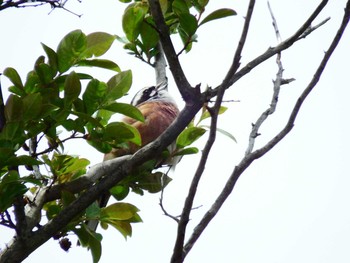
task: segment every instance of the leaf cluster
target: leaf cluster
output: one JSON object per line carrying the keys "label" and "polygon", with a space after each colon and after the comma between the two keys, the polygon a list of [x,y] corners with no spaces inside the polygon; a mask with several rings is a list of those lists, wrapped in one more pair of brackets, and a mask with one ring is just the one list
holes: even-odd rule
{"label": "leaf cluster", "polygon": [[[229,16],[236,15],[234,10],[226,8],[218,9],[202,18],[206,11],[206,6],[210,0],[161,0],[159,3],[170,35],[178,35],[182,41],[183,45],[179,54],[184,51],[189,52],[192,48],[192,44],[197,41],[197,30],[206,23]],[[152,60],[159,52],[157,45],[159,41],[159,33],[153,18],[150,13],[148,1],[134,0],[134,3],[130,0],[120,0],[120,2],[126,3],[130,3],[123,14],[122,20],[122,24],[125,37],[118,37],[118,40],[124,43],[124,48],[140,59],[150,64]]]}

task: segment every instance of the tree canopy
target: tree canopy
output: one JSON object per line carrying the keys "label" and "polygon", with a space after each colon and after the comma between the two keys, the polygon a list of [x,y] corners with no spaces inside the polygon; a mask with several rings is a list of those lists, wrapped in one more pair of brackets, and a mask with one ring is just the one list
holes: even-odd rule
{"label": "tree canopy", "polygon": [[[78,237],[81,245],[90,249],[94,263],[98,262],[102,252],[101,242],[102,235],[87,228],[85,222],[91,219],[98,219],[105,230],[110,225],[117,229],[125,238],[131,236],[133,224],[142,221],[138,208],[126,200],[130,193],[162,193],[171,178],[158,167],[154,157],[161,155],[171,157],[196,154],[200,150],[192,144],[205,134],[208,136],[180,216],[171,215],[163,207],[163,212],[177,222],[177,235],[171,262],[182,262],[232,191],[239,177],[253,162],[266,154],[292,130],[295,120],[304,101],[316,85],[345,30],[350,16],[350,2],[346,6],[344,16],[338,30],[310,82],[300,94],[282,128],[263,145],[257,147],[255,142],[260,133],[260,127],[276,109],[280,87],[294,80],[283,76],[282,53],[312,33],[328,21],[313,22],[328,3],[322,0],[302,26],[289,37],[242,66],[241,59],[253,13],[255,1],[250,1],[232,62],[221,83],[215,86],[206,87],[190,84],[179,58],[191,52],[195,47],[200,29],[214,21],[236,15],[236,10],[229,8],[221,8],[208,13],[206,8],[210,1],[159,1],[151,0],[146,1],[122,1],[125,8],[121,23],[125,37],[103,32],[86,33],[80,30],[71,31],[64,36],[55,48],[42,43],[43,55],[37,58],[31,71],[23,79],[15,68],[8,67],[2,72],[12,83],[9,88],[10,94],[1,108],[0,161],[1,168],[0,195],[1,224],[13,230],[16,236],[1,253],[0,262],[20,262],[50,238],[58,239],[62,248],[68,251],[71,246],[69,235],[73,233]],[[276,57],[277,71],[269,108],[262,113],[252,127],[245,155],[235,166],[222,191],[186,241],[185,235],[194,205],[193,201],[210,152],[218,132],[235,141],[234,135],[218,126],[218,116],[226,112],[227,107],[222,105],[226,91],[254,68],[272,57]],[[138,109],[122,101],[129,91],[133,81],[132,70],[121,70],[120,62],[104,57],[115,41],[120,41],[127,52],[152,68],[156,73],[155,82],[166,79],[166,61],[185,105],[178,118],[162,136],[133,155],[124,156],[89,167],[90,161],[84,158],[67,154],[65,145],[69,141],[81,140],[92,146],[97,152],[108,153],[113,148],[123,148],[128,141],[140,146],[141,142],[139,132],[131,126],[113,119],[113,114],[122,114],[143,122],[143,117]],[[108,188],[116,201],[105,208],[100,208],[93,202]],[[102,80],[82,70],[87,67],[98,68],[114,73],[108,80]],[[174,48],[172,35],[179,37],[182,43],[180,48]],[[165,147],[176,141],[176,149],[170,153]],[[275,33],[279,39],[277,22],[271,12]],[[2,6],[11,2],[1,2]]]}

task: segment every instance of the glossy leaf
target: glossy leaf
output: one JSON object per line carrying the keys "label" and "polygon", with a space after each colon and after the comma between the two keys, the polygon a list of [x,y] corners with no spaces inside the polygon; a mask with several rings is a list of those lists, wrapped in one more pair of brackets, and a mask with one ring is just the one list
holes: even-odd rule
{"label": "glossy leaf", "polygon": [[33,94],[28,94],[27,96],[23,98],[23,119],[26,120],[33,120],[37,118],[40,114],[42,109],[42,97],[40,93],[31,93]]}
{"label": "glossy leaf", "polygon": [[222,8],[224,9],[219,9],[213,12],[206,17],[200,22],[199,26],[200,26],[210,21],[223,18],[225,17],[237,15],[236,11],[226,8]]}
{"label": "glossy leaf", "polygon": [[131,42],[134,42],[138,36],[140,32],[140,27],[144,18],[147,13],[148,9],[148,5],[141,3],[143,2],[139,2],[130,5],[126,8],[122,18],[122,24],[123,30],[126,35],[127,39]]}
{"label": "glossy leaf", "polygon": [[99,140],[93,140],[95,139],[91,138],[87,140],[88,144],[89,144],[97,150],[102,153],[108,153],[112,150],[112,146],[110,144],[103,142],[102,141],[98,139]]}
{"label": "glossy leaf", "polygon": [[177,156],[181,156],[186,155],[197,154],[199,152],[198,148],[194,147],[187,147],[189,148],[185,148],[179,151],[174,155]]}
{"label": "glossy leaf", "polygon": [[55,75],[58,69],[58,58],[56,52],[54,50],[42,43],[41,44],[45,52],[48,57],[48,62],[52,69]]}
{"label": "glossy leaf", "polygon": [[144,50],[145,53],[149,52],[149,50],[155,47],[159,41],[159,36],[157,32],[149,23],[152,23],[150,16],[147,20],[147,23],[145,22],[142,23],[140,29],[140,33],[143,45],[146,50]]}
{"label": "glossy leaf", "polygon": [[101,209],[101,213],[100,217],[101,221],[110,220],[128,220],[132,218],[139,210],[137,207],[131,204],[122,202],[118,202],[120,203],[115,203],[106,207]]}
{"label": "glossy leaf", "polygon": [[60,73],[65,72],[76,63],[77,63],[82,53],[86,50],[87,46],[87,39],[84,33],[80,30],[74,30],[66,35],[61,41],[58,46],[57,50],[58,62],[58,68]]}
{"label": "glossy leaf", "polygon": [[25,92],[28,93],[34,93],[39,91],[39,81],[40,83],[39,77],[36,71],[34,70],[32,71],[30,71],[27,75],[26,81],[24,87]]}
{"label": "glossy leaf", "polygon": [[18,88],[22,90],[23,90],[23,84],[21,79],[18,73],[14,68],[9,67],[4,70],[3,74],[10,79],[11,82]]}
{"label": "glossy leaf", "polygon": [[70,107],[73,102],[73,101],[77,99],[81,91],[81,85],[80,80],[77,74],[73,71],[67,77],[64,86],[64,103],[65,107]]}
{"label": "glossy leaf", "polygon": [[157,193],[161,191],[172,180],[169,176],[160,172],[155,172],[157,173],[151,173],[146,175],[142,177],[138,181],[138,186],[143,189],[148,191],[150,193]]}
{"label": "glossy leaf", "polygon": [[123,200],[129,193],[130,191],[129,187],[124,185],[117,185],[113,187],[112,187],[109,191],[114,198],[119,201]]}
{"label": "glossy leaf", "polygon": [[11,206],[15,198],[22,196],[28,189],[26,186],[19,182],[19,177],[17,172],[15,171],[11,171],[11,172],[4,176],[0,182],[0,213],[4,212],[7,209]]}
{"label": "glossy leaf", "polygon": [[112,61],[104,59],[93,59],[91,60],[81,60],[76,63],[76,65],[81,66],[97,67],[107,69],[118,72],[120,72],[120,69],[118,65]]}
{"label": "glossy leaf", "polygon": [[115,140],[118,142],[129,141],[137,145],[141,145],[141,137],[137,129],[132,126],[122,122],[112,122],[107,125],[105,131],[103,139],[106,140]]}
{"label": "glossy leaf", "polygon": [[88,84],[85,91],[82,96],[84,105],[86,110],[86,113],[89,115],[93,114],[96,110],[98,110],[107,91],[107,85],[104,83],[96,79],[92,79]]}
{"label": "glossy leaf", "polygon": [[84,58],[89,58],[93,56],[97,57],[101,56],[107,52],[116,38],[116,37],[107,33],[103,32],[95,32],[90,34],[86,36],[87,43],[87,45],[86,49],[81,56]]}
{"label": "glossy leaf", "polygon": [[129,70],[125,71],[123,71],[116,75],[111,78],[107,83],[108,88],[107,91],[106,101],[113,101],[118,99],[125,95],[129,90],[131,86],[132,82],[132,72]]}
{"label": "glossy leaf", "polygon": [[124,115],[132,118],[139,121],[144,122],[144,117],[138,108],[135,107],[129,104],[124,103],[120,103],[114,102],[116,103],[113,103],[103,107],[103,109],[118,113],[120,113]]}
{"label": "glossy leaf", "polygon": [[21,156],[12,157],[5,163],[10,166],[30,165],[39,165],[43,163],[40,161],[30,156],[25,155],[21,155]]}
{"label": "glossy leaf", "polygon": [[192,127],[185,129],[178,137],[176,141],[177,148],[183,148],[186,146],[190,145],[202,136],[206,131],[206,129],[199,127]]}
{"label": "glossy leaf", "polygon": [[95,219],[99,218],[101,211],[101,209],[97,202],[93,202],[86,210],[86,215],[87,219]]}
{"label": "glossy leaf", "polygon": [[[222,134],[226,136],[232,140],[237,143],[237,141],[234,136],[230,133],[220,128],[215,129]],[[211,126],[205,125],[200,125],[200,127],[203,127],[208,129],[209,131],[210,127]]]}
{"label": "glossy leaf", "polygon": [[172,4],[172,8],[174,13],[179,16],[180,15],[185,14],[189,14],[189,7],[187,5],[185,0],[174,0]]}
{"label": "glossy leaf", "polygon": [[[210,118],[211,116],[208,110],[204,110],[202,113],[202,114],[198,122],[199,123],[205,119]],[[218,113],[219,115],[225,113],[228,108],[224,106],[220,106],[219,112]]]}
{"label": "glossy leaf", "polygon": [[48,84],[52,81],[55,76],[56,72],[54,72],[50,66],[44,63],[41,63],[37,65],[36,64],[35,69],[39,78],[40,82],[44,84]]}
{"label": "glossy leaf", "polygon": [[189,14],[181,14],[179,15],[179,19],[180,25],[182,30],[186,33],[187,37],[190,37],[195,34],[196,31],[198,27],[196,18],[193,15]]}
{"label": "glossy leaf", "polygon": [[22,120],[23,114],[23,100],[19,97],[15,95],[11,94],[8,98],[5,107],[5,115],[7,122],[15,121],[19,121]]}

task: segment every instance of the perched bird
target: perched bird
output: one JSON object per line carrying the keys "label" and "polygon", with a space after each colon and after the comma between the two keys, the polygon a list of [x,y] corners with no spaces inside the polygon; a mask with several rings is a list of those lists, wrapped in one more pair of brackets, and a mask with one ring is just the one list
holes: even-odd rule
{"label": "perched bird", "polygon": [[[167,82],[163,82],[155,86],[146,87],[137,92],[130,104],[138,108],[144,117],[144,123],[128,117],[123,118],[123,122],[131,125],[137,129],[141,135],[142,145],[141,147],[146,145],[160,136],[170,125],[178,115],[179,111],[176,103],[169,93],[167,87]],[[129,145],[129,149],[114,149],[109,153],[105,154],[104,160],[109,160],[123,155],[135,153],[140,147],[130,143]]]}
{"label": "perched bird", "polygon": [[[133,126],[139,131],[142,142],[141,148],[142,147],[153,141],[161,135],[170,125],[174,121],[178,114],[179,110],[174,100],[168,92],[167,82],[163,82],[155,86],[146,87],[137,92],[131,102],[132,105],[138,108],[144,117],[144,123],[128,117],[124,117],[122,121]],[[134,144],[130,143],[128,149],[114,149],[109,153],[105,154],[104,161],[119,157],[123,155],[136,153],[135,152],[141,147]],[[110,196],[109,192],[104,193],[98,201],[100,207],[105,207],[107,204]],[[87,224],[89,228],[95,231],[98,224],[98,220],[90,220]]]}

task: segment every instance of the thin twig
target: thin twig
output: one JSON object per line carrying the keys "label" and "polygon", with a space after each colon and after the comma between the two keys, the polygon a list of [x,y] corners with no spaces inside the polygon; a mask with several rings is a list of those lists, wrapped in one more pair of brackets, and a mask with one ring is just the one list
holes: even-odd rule
{"label": "thin twig", "polygon": [[[252,126],[252,130],[249,136],[249,140],[247,149],[245,154],[247,155],[251,153],[254,147],[255,139],[260,135],[259,130],[263,123],[265,122],[269,115],[272,115],[275,111],[277,106],[280,89],[282,84],[283,76],[283,71],[284,71],[281,60],[281,53],[277,54],[276,62],[278,66],[278,71],[276,75],[276,79],[273,82],[273,93],[271,101],[269,108],[262,113],[258,119]],[[272,23],[275,33],[277,41],[279,42],[283,41],[281,39],[280,32],[278,28],[277,22],[273,14],[273,13],[270,5],[268,1],[268,7],[270,12],[271,18],[273,22]]]}
{"label": "thin twig", "polygon": [[267,2],[269,11],[272,19],[272,24],[275,30],[276,39],[279,44],[282,40],[279,29],[278,30],[277,20],[275,18],[271,7],[269,1]]}
{"label": "thin twig", "polygon": [[[232,73],[230,70],[225,78],[226,88],[228,88],[244,76],[248,74],[250,71],[263,62],[282,51],[287,49],[291,46],[296,42],[302,38],[299,37],[304,36],[305,31],[309,31],[311,32],[328,21],[327,19],[315,27],[311,27],[311,24],[327,4],[329,0],[323,0],[317,7],[314,11],[301,27],[290,37],[275,47],[270,48],[262,54],[251,61],[238,71],[236,73]],[[209,90],[210,94],[207,96],[215,96],[218,91],[219,86],[212,90]]]}

